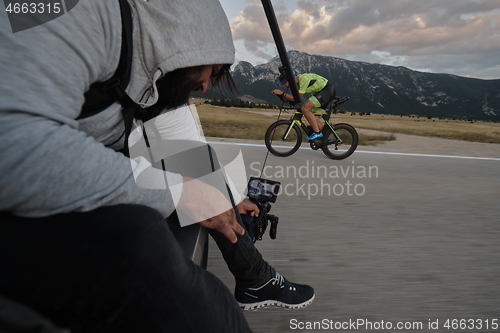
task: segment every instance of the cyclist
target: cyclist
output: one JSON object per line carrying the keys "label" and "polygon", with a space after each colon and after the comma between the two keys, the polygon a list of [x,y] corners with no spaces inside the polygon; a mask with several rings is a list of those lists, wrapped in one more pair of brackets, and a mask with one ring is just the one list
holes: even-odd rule
{"label": "cyclist", "polygon": [[[294,72],[294,77],[297,83],[301,99],[306,93],[313,95],[301,105],[301,111],[309,122],[314,132],[305,140],[312,140],[324,137],[321,132],[323,125],[320,121],[320,117],[325,111],[326,106],[335,98],[335,87],[325,78],[319,75],[312,73],[308,73],[297,75]],[[294,98],[292,94],[288,94],[279,89],[275,89],[271,93],[289,101],[294,101]],[[290,87],[288,80],[285,73],[281,73],[278,79],[281,84],[288,88]]]}

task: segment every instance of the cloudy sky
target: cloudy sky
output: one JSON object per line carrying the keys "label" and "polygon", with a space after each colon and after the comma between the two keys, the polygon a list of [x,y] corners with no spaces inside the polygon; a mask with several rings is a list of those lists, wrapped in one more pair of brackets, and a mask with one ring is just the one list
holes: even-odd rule
{"label": "cloudy sky", "polygon": [[[292,49],[314,54],[333,56],[350,60],[408,67],[415,70],[438,73],[448,73],[463,76],[487,79],[500,79],[500,0],[271,0],[288,50]],[[264,63],[271,58],[278,55],[260,0],[220,0],[230,21],[236,48],[237,61],[243,60],[255,64]]]}

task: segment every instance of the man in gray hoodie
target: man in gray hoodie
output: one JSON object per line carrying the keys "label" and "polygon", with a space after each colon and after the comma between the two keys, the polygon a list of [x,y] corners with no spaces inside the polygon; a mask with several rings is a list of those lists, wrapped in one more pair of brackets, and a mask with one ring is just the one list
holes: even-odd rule
{"label": "man in gray hoodie", "polygon": [[[86,92],[91,84],[111,77],[115,71],[120,53],[122,20],[118,1],[97,1],[81,0],[74,8],[58,18],[30,29],[13,33],[6,12],[0,12],[0,254],[0,294],[29,306],[49,318],[57,325],[71,328],[72,332],[246,332],[250,330],[240,309],[272,305],[295,308],[310,304],[315,295],[311,287],[290,283],[264,261],[235,217],[235,210],[219,207],[224,200],[216,196],[203,195],[203,182],[186,182],[181,175],[154,169],[149,178],[169,186],[140,187],[135,176],[148,168],[146,159],[128,158],[117,152],[124,147],[124,124],[120,106],[117,102],[96,115],[78,120]],[[133,101],[145,108],[151,107],[161,100],[158,83],[180,70],[194,68],[189,77],[200,91],[226,65],[234,62],[234,49],[227,19],[217,0],[128,0],[132,10],[134,32],[131,79],[126,91]],[[187,260],[164,220],[176,209],[183,208],[205,227],[210,228],[236,280],[236,300],[219,279]],[[245,199],[236,208],[241,212],[257,210]]]}

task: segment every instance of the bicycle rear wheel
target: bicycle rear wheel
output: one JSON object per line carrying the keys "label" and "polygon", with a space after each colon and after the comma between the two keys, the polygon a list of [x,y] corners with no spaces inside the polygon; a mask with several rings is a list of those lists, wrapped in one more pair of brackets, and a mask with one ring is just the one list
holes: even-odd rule
{"label": "bicycle rear wheel", "polygon": [[265,143],[268,150],[275,156],[284,157],[290,156],[298,150],[302,142],[302,133],[299,127],[295,124],[291,125],[292,123],[288,120],[281,120],[270,125],[265,134]]}
{"label": "bicycle rear wheel", "polygon": [[321,148],[326,156],[332,159],[339,160],[344,159],[350,156],[354,152],[357,147],[358,143],[358,134],[354,127],[348,124],[341,123],[333,125],[334,132],[329,128],[326,129],[325,135]]}

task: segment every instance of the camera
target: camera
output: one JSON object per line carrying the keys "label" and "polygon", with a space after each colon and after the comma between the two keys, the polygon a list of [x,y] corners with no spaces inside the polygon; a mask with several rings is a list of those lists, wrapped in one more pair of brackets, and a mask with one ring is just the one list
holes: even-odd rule
{"label": "camera", "polygon": [[276,200],[279,192],[280,186],[280,182],[268,180],[263,178],[251,177],[248,183],[247,190],[247,194],[249,198],[256,202],[269,202],[274,203]]}
{"label": "camera", "polygon": [[256,218],[248,215],[241,215],[245,227],[250,237],[254,243],[258,240],[261,240],[269,224],[270,224],[270,238],[275,240],[277,233],[277,227],[279,220],[277,216],[269,214],[271,208],[271,204],[276,201],[280,188],[281,183],[280,182],[268,180],[263,178],[251,177],[248,183],[247,192],[249,199],[257,205],[260,211],[259,215]]}

